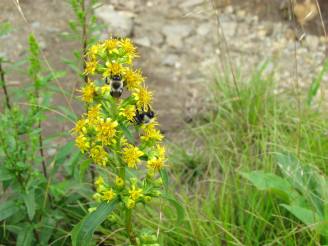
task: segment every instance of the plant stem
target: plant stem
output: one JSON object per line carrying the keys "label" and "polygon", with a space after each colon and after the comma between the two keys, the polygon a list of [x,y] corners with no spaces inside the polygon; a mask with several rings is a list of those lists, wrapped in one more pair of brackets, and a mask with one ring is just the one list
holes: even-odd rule
{"label": "plant stem", "polygon": [[5,79],[5,75],[4,71],[2,67],[2,60],[0,57],[0,79],[2,87],[4,92],[6,103],[7,108],[10,109],[11,109],[10,99],[7,89]]}
{"label": "plant stem", "polygon": [[[83,71],[85,71],[86,65],[86,61],[87,45],[88,41],[87,30],[87,18],[85,4],[85,0],[81,0],[80,5],[81,3],[81,9],[83,13],[82,26],[82,55],[83,67]],[[95,183],[94,185],[95,179],[95,168],[92,164],[90,169],[91,173],[91,177],[92,185],[93,190],[96,190]],[[83,77],[84,82],[87,83],[88,83],[89,80],[88,75],[84,74]]]}
{"label": "plant stem", "polygon": [[126,212],[126,227],[129,238],[130,241],[132,245],[137,245],[137,243],[135,235],[132,229],[132,209],[128,209]]}
{"label": "plant stem", "polygon": [[[87,33],[87,18],[85,8],[85,0],[81,0],[81,9],[83,13],[83,19],[81,25],[82,23],[82,51],[83,67],[83,71],[85,71],[86,65],[86,61],[87,45],[88,38]],[[85,84],[86,83],[88,83],[88,76],[86,75],[83,76]]]}

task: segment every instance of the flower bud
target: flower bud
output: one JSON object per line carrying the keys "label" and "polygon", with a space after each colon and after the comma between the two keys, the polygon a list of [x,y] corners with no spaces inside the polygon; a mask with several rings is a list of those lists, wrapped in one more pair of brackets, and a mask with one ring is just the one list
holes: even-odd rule
{"label": "flower bud", "polygon": [[155,186],[159,187],[163,185],[163,181],[162,178],[159,178],[155,180],[154,183]]}
{"label": "flower bud", "polygon": [[151,196],[144,196],[144,201],[147,203],[149,203],[151,200],[152,199]]}
{"label": "flower bud", "polygon": [[96,211],[97,207],[90,207],[89,209],[88,207],[88,212],[91,213],[95,211]]}
{"label": "flower bud", "polygon": [[126,203],[126,207],[129,209],[130,209],[134,208],[136,203],[135,202],[134,200],[129,198]]}
{"label": "flower bud", "polygon": [[117,176],[115,180],[115,185],[120,188],[124,186],[124,181],[121,177]]}

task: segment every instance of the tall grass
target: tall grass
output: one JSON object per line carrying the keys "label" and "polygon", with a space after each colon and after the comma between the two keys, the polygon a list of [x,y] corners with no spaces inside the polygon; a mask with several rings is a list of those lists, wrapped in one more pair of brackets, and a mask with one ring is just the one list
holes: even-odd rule
{"label": "tall grass", "polygon": [[[273,153],[287,151],[297,156],[298,149],[297,145],[300,141],[300,152],[299,157],[302,163],[315,165],[320,168],[322,172],[327,173],[326,165],[328,144],[327,131],[328,123],[326,115],[305,105],[306,99],[301,108],[301,130],[299,135],[298,129],[300,114],[297,109],[297,100],[289,89],[277,94],[276,84],[271,77],[263,75],[264,66],[251,76],[250,80],[241,84],[238,92],[228,78],[218,77],[211,85],[210,95],[212,99],[208,109],[184,135],[187,136],[180,145],[172,145],[171,171],[174,180],[170,185],[185,206],[186,215],[184,224],[176,225],[171,210],[163,210],[163,217],[160,222],[160,229],[165,231],[162,245],[320,245],[320,236],[305,226],[280,206],[278,198],[271,194],[258,191],[239,175],[242,171],[259,170],[278,172]],[[149,222],[146,215],[141,217],[145,223]]]}

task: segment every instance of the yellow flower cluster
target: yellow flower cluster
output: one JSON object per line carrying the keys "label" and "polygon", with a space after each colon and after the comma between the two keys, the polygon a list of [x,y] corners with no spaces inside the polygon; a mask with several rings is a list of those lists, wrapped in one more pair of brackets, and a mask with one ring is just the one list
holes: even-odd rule
{"label": "yellow flower cluster", "polygon": [[139,148],[134,146],[130,144],[128,144],[123,150],[122,157],[123,161],[129,166],[127,167],[133,168],[137,168],[137,164],[141,161],[140,160],[139,158],[145,154],[143,152],[139,150]]}
{"label": "yellow flower cluster", "polygon": [[127,209],[132,209],[139,203],[145,203],[160,194],[160,186],[158,180],[159,173],[164,168],[166,160],[165,149],[161,144],[163,136],[159,130],[152,107],[153,94],[147,88],[141,70],[134,69],[132,62],[137,56],[137,51],[130,39],[110,39],[91,46],[86,55],[86,62],[84,74],[88,75],[89,80],[80,91],[82,101],[86,103],[87,111],[77,123],[72,131],[75,136],[76,145],[93,163],[98,165],[99,170],[105,169],[116,176],[112,181],[110,177],[100,176],[95,180],[96,193],[92,196],[96,202],[110,202],[117,199]]}

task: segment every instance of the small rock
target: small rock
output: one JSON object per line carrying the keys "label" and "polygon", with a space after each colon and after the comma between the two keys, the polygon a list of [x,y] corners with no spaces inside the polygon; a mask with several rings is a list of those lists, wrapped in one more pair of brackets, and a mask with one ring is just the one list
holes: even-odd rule
{"label": "small rock", "polygon": [[198,5],[202,4],[205,1],[203,0],[189,0],[185,1],[181,4],[178,6],[181,8],[191,8]]}
{"label": "small rock", "polygon": [[164,39],[163,35],[159,32],[153,32],[149,34],[149,37],[151,41],[151,43],[157,46],[160,46],[162,43],[163,45]]}
{"label": "small rock", "polygon": [[197,29],[197,34],[202,36],[206,36],[211,30],[211,24],[209,23],[204,23],[200,25]]}
{"label": "small rock", "polygon": [[32,28],[35,29],[39,29],[41,25],[40,22],[36,21],[35,21],[31,23]]}
{"label": "small rock", "polygon": [[317,36],[313,35],[308,35],[305,37],[304,44],[305,46],[311,50],[315,50],[318,49],[319,43],[320,43],[320,39]]}
{"label": "small rock", "polygon": [[237,26],[237,23],[232,21],[228,21],[230,22],[221,22],[221,24],[224,34],[228,37],[233,37],[235,34]]}
{"label": "small rock", "polygon": [[295,41],[296,39],[296,35],[294,30],[290,28],[288,28],[285,33],[285,36],[287,40],[290,40]]}
{"label": "small rock", "polygon": [[237,17],[238,17],[242,18],[246,16],[246,11],[241,9],[236,12]]}
{"label": "small rock", "polygon": [[146,47],[150,47],[151,45],[151,43],[148,37],[140,37],[142,38],[138,38],[134,39],[134,42],[138,45]]}
{"label": "small rock", "polygon": [[171,24],[163,27],[162,32],[166,37],[166,38],[168,45],[169,45],[176,48],[181,48],[183,44],[182,43],[183,38],[187,37],[191,34],[192,28],[191,26],[183,24]]}
{"label": "small rock", "polygon": [[269,22],[265,23],[264,25],[260,25],[257,29],[258,29],[258,33],[257,31],[258,36],[262,37],[269,36],[273,33],[273,27],[271,23]]}
{"label": "small rock", "polygon": [[179,57],[175,54],[170,54],[166,55],[162,62],[162,64],[167,66],[171,66],[173,67],[177,65],[175,64],[178,64]]}
{"label": "small rock", "polygon": [[234,13],[234,9],[233,6],[230,5],[226,7],[224,11],[226,14],[233,14]]}
{"label": "small rock", "polygon": [[109,25],[107,29],[110,34],[114,36],[125,37],[131,36],[133,31],[134,22],[133,21],[133,14],[129,12],[123,11],[116,11],[112,5],[104,5],[100,7],[95,9],[95,15],[99,18],[106,24]]}

